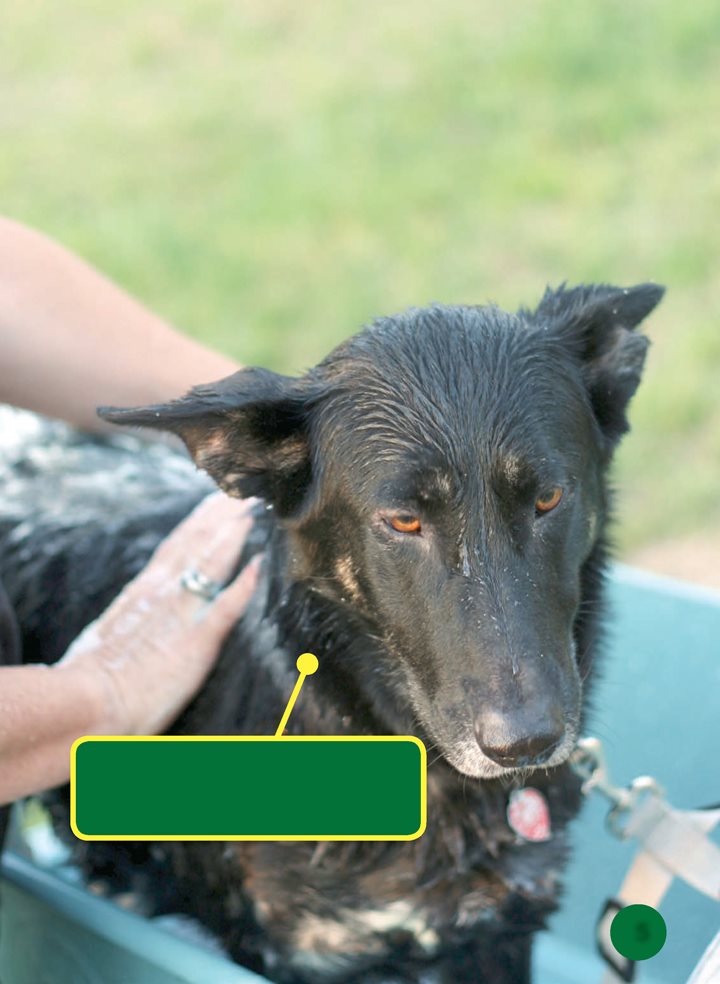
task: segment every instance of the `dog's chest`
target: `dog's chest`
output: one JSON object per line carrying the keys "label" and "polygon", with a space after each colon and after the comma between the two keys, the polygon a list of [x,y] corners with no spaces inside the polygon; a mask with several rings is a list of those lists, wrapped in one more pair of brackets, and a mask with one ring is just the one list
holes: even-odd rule
{"label": "dog's chest", "polygon": [[318,914],[307,911],[298,917],[292,931],[289,961],[297,971],[312,976],[333,978],[338,972],[351,969],[354,963],[381,960],[400,947],[414,957],[432,957],[439,951],[441,940],[440,932],[431,925],[430,914],[421,907],[416,907],[412,901],[396,900],[374,907],[340,907],[333,913]]}
{"label": "dog's chest", "polygon": [[273,849],[259,845],[254,849],[243,851],[244,887],[256,919],[267,935],[266,963],[279,953],[279,959],[308,980],[330,981],[362,966],[382,961],[401,952],[416,961],[432,960],[450,941],[496,920],[509,888],[492,871],[476,870],[439,879],[420,888],[411,851],[399,852],[387,863],[382,860],[372,868],[349,865],[346,871],[310,860],[302,869],[294,867],[298,859],[286,854],[286,865]]}

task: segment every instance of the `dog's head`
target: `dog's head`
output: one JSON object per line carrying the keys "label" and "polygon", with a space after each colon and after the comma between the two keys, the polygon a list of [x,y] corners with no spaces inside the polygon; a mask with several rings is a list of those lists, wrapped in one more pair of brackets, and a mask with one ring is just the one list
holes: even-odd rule
{"label": "dog's head", "polygon": [[645,285],[628,290],[604,286],[547,291],[537,310],[510,315],[492,307],[432,307],[381,320],[339,347],[309,374],[296,380],[259,369],[245,370],[167,405],[133,410],[102,410],[103,418],[119,423],[163,428],[180,434],[195,459],[230,495],[261,495],[290,532],[290,578],[304,580],[370,619],[391,660],[401,669],[412,705],[425,730],[455,768],[473,777],[494,777],[515,769],[557,765],[567,758],[576,738],[581,702],[580,662],[574,631],[583,600],[581,575],[601,536],[607,513],[605,472],[615,446],[627,427],[626,408],[639,383],[648,340],[634,329],[662,298],[662,288]]}

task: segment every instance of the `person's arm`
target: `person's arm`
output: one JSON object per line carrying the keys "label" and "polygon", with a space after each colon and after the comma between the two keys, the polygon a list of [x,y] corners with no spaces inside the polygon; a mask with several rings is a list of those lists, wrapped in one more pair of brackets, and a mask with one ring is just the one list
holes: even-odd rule
{"label": "person's arm", "polygon": [[70,773],[69,751],[74,739],[87,734],[126,735],[158,733],[177,717],[210,672],[226,634],[244,609],[256,583],[258,558],[209,603],[181,586],[181,576],[190,566],[222,584],[234,568],[251,524],[250,501],[241,503],[218,493],[209,496],[158,548],[147,566],[124,590],[102,616],[84,630],[60,662],[52,666],[35,665],[0,667],[0,804],[66,782]]}
{"label": "person's arm", "polygon": [[63,419],[84,429],[109,431],[95,415],[96,405],[134,406],[163,401],[183,395],[191,386],[225,377],[240,368],[239,364],[180,334],[83,261],[44,236],[17,223],[0,217],[0,401]]}

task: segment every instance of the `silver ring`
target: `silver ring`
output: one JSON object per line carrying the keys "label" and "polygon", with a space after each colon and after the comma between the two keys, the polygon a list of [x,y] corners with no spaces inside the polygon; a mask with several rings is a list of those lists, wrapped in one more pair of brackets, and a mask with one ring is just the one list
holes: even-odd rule
{"label": "silver ring", "polygon": [[210,601],[214,599],[221,590],[221,585],[195,568],[188,568],[182,575],[180,581],[183,588],[195,595],[205,600]]}

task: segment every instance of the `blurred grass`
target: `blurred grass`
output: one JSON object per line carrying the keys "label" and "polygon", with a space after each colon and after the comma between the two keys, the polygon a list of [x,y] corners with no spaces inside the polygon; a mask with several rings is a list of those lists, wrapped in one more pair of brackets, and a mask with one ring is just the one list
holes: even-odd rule
{"label": "blurred grass", "polygon": [[650,279],[669,285],[668,297],[648,326],[654,342],[644,383],[633,408],[634,431],[620,453],[615,479],[622,490],[619,541],[626,550],[652,539],[720,524],[718,465],[720,458],[720,140],[720,7],[715,0],[678,4],[669,0],[575,4],[536,0],[520,7],[475,0],[360,5],[346,0],[300,6],[285,0],[180,0],[163,3],[31,0],[4,7],[0,40],[0,209],[42,229],[78,251],[182,328],[246,362],[300,371],[374,315],[429,301],[533,304],[547,282],[603,280],[626,285]]}

